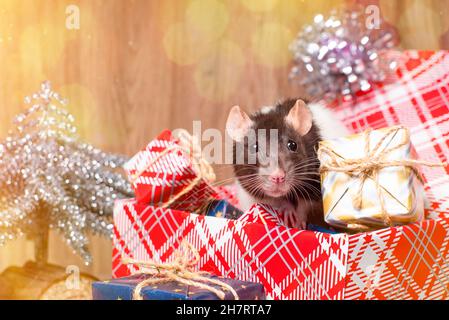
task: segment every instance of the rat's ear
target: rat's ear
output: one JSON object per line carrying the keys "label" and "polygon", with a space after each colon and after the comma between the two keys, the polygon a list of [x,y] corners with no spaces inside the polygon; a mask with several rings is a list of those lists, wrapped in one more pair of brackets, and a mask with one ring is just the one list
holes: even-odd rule
{"label": "rat's ear", "polygon": [[286,123],[292,126],[299,134],[303,136],[307,134],[310,130],[312,126],[312,114],[310,110],[306,104],[303,100],[298,99],[295,104],[289,112],[285,119]]}
{"label": "rat's ear", "polygon": [[238,142],[243,140],[244,137],[248,132],[253,123],[249,116],[245,112],[241,110],[239,106],[234,106],[229,113],[226,125],[226,131],[233,140]]}

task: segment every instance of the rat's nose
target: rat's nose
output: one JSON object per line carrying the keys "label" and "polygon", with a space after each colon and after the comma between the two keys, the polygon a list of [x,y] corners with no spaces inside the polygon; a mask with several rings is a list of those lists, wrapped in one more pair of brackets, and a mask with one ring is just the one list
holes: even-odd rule
{"label": "rat's nose", "polygon": [[271,174],[270,174],[269,178],[270,182],[274,183],[275,184],[279,184],[284,182],[285,180],[285,172],[281,169],[277,169]]}

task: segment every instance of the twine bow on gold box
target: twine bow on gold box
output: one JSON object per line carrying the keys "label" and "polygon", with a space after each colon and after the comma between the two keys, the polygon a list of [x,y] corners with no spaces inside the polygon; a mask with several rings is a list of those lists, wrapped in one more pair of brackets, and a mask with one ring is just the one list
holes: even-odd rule
{"label": "twine bow on gold box", "polygon": [[446,164],[416,160],[416,154],[410,142],[410,137],[408,129],[402,125],[378,130],[368,130],[361,134],[321,142],[318,151],[318,156],[321,162],[321,178],[325,219],[329,224],[350,229],[363,230],[413,222],[421,219],[423,212],[424,197],[422,185],[423,181],[417,166],[421,165],[433,167],[440,167]]}
{"label": "twine bow on gold box", "polygon": [[[234,288],[228,284],[216,278],[211,278],[209,272],[193,271],[198,264],[200,257],[199,253],[191,244],[184,241],[178,250],[174,252],[175,258],[172,263],[159,263],[152,261],[141,261],[128,258],[122,258],[123,263],[137,265],[139,268],[138,274],[148,275],[148,278],[138,283],[133,293],[133,300],[142,300],[141,290],[147,286],[170,282],[172,281],[206,290],[216,294],[219,299],[224,300],[226,295],[226,291],[229,291],[235,300],[239,300],[239,296]],[[193,260],[191,257],[193,254]]]}

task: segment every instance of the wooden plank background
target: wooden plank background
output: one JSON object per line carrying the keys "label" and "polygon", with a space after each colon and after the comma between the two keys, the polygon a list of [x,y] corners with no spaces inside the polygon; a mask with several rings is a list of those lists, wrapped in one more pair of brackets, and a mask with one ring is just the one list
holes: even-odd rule
{"label": "wooden plank background", "polygon": [[[147,0],[60,0],[0,0],[0,137],[4,137],[11,127],[10,123],[15,114],[23,110],[22,97],[35,91],[43,79],[50,79],[57,90],[70,100],[69,110],[75,115],[81,138],[105,150],[131,155],[164,128],[192,128],[192,120],[201,120],[203,129],[212,128],[223,129],[228,110],[233,105],[238,104],[250,111],[264,105],[271,104],[283,97],[301,95],[300,89],[289,84],[287,77],[290,67],[290,54],[287,47],[301,26],[311,21],[315,14],[328,12],[333,7],[350,4],[355,1],[335,0],[229,0],[171,0],[167,1]],[[376,4],[386,20],[398,30],[403,48],[430,49],[449,49],[449,1],[431,0],[360,0],[361,5]],[[91,247],[95,261],[93,265],[82,269],[103,278],[110,277],[111,244],[109,240],[93,238]],[[0,249],[0,271],[11,264],[20,265],[32,256],[33,251],[31,243],[21,240],[12,242]],[[73,264],[82,266],[82,262],[59,240],[56,234],[51,235],[50,261],[64,265]],[[67,29],[67,9],[68,5],[75,5],[80,15],[79,29]],[[220,178],[230,175],[228,168],[218,168]]]}

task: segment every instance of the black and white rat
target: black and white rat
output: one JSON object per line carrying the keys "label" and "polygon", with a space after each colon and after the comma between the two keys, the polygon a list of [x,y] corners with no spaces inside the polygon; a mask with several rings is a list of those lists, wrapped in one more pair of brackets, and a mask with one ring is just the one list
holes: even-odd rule
{"label": "black and white rat", "polygon": [[[227,134],[234,140],[234,172],[238,182],[238,195],[242,209],[247,211],[253,203],[260,202],[269,204],[284,212],[285,223],[290,226],[305,230],[307,222],[325,227],[322,207],[319,168],[319,162],[316,152],[320,140],[333,138],[347,135],[348,131],[335,117],[331,111],[319,104],[308,104],[302,99],[288,99],[272,107],[264,107],[259,111],[249,116],[237,105],[232,108],[228,117],[226,127]],[[277,129],[277,151],[273,153],[269,146],[272,142],[268,133],[269,129]],[[266,147],[260,152],[260,140],[257,135],[259,129],[266,129]],[[245,152],[238,162],[239,150]],[[255,160],[250,163],[251,155],[256,155]],[[255,131],[256,135],[248,134]]]}

